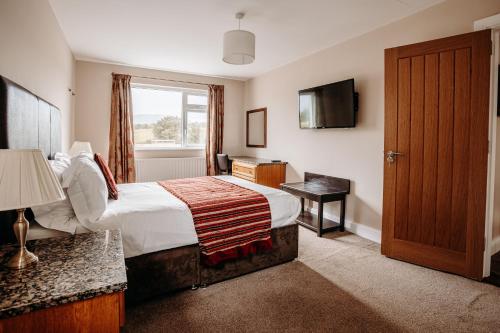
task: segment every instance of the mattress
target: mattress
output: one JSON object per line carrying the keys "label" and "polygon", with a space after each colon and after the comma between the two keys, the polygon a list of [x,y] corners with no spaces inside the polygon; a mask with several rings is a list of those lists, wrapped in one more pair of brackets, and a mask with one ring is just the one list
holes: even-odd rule
{"label": "mattress", "polygon": [[[109,200],[107,209],[99,220],[95,223],[85,223],[76,232],[94,231],[110,229],[120,229],[122,234],[124,253],[126,258],[144,254],[198,243],[197,237],[191,213],[187,205],[155,182],[144,183],[118,184],[120,200]],[[300,211],[300,201],[295,197],[285,192],[257,184],[231,176],[216,176],[221,179],[258,192],[266,197],[270,205],[272,220],[272,228],[277,228],[294,223]],[[33,239],[33,234],[46,236],[51,233],[48,237],[64,235],[65,233],[34,226],[30,232],[30,238]]]}

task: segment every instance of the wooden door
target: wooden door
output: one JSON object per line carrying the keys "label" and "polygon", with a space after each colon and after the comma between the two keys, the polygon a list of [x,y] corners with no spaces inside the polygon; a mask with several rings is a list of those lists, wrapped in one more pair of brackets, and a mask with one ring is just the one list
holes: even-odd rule
{"label": "wooden door", "polygon": [[384,191],[382,241],[382,253],[386,256],[476,279],[482,279],[487,176],[489,112],[489,84],[491,41],[491,30],[487,30],[385,50],[385,128]]}

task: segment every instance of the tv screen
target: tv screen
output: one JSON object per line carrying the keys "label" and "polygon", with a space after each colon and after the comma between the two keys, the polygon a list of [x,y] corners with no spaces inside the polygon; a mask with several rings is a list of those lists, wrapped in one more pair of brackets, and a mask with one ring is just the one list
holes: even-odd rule
{"label": "tv screen", "polygon": [[356,117],[356,95],[354,91],[354,79],[347,80],[299,91],[299,108],[300,128],[340,128],[355,127]]}

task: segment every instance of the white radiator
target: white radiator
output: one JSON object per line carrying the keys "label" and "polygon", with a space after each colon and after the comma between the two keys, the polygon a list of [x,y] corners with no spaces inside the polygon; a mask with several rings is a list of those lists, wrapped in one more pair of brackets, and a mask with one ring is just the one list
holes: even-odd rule
{"label": "white radiator", "polygon": [[136,174],[137,182],[144,182],[193,177],[204,176],[206,175],[206,165],[204,157],[190,157],[188,158],[158,158],[136,159]]}

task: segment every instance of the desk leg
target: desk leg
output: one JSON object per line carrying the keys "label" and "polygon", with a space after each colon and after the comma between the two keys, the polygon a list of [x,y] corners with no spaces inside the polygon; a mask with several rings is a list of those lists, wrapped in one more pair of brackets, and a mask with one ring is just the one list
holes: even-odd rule
{"label": "desk leg", "polygon": [[323,202],[320,200],[318,203],[318,226],[317,235],[318,237],[322,237],[323,227]]}
{"label": "desk leg", "polygon": [[340,226],[339,230],[342,232],[345,230],[345,198],[341,200],[340,215]]}
{"label": "desk leg", "polygon": [[303,197],[300,197],[301,207],[301,215],[304,215],[304,207],[305,201]]}

